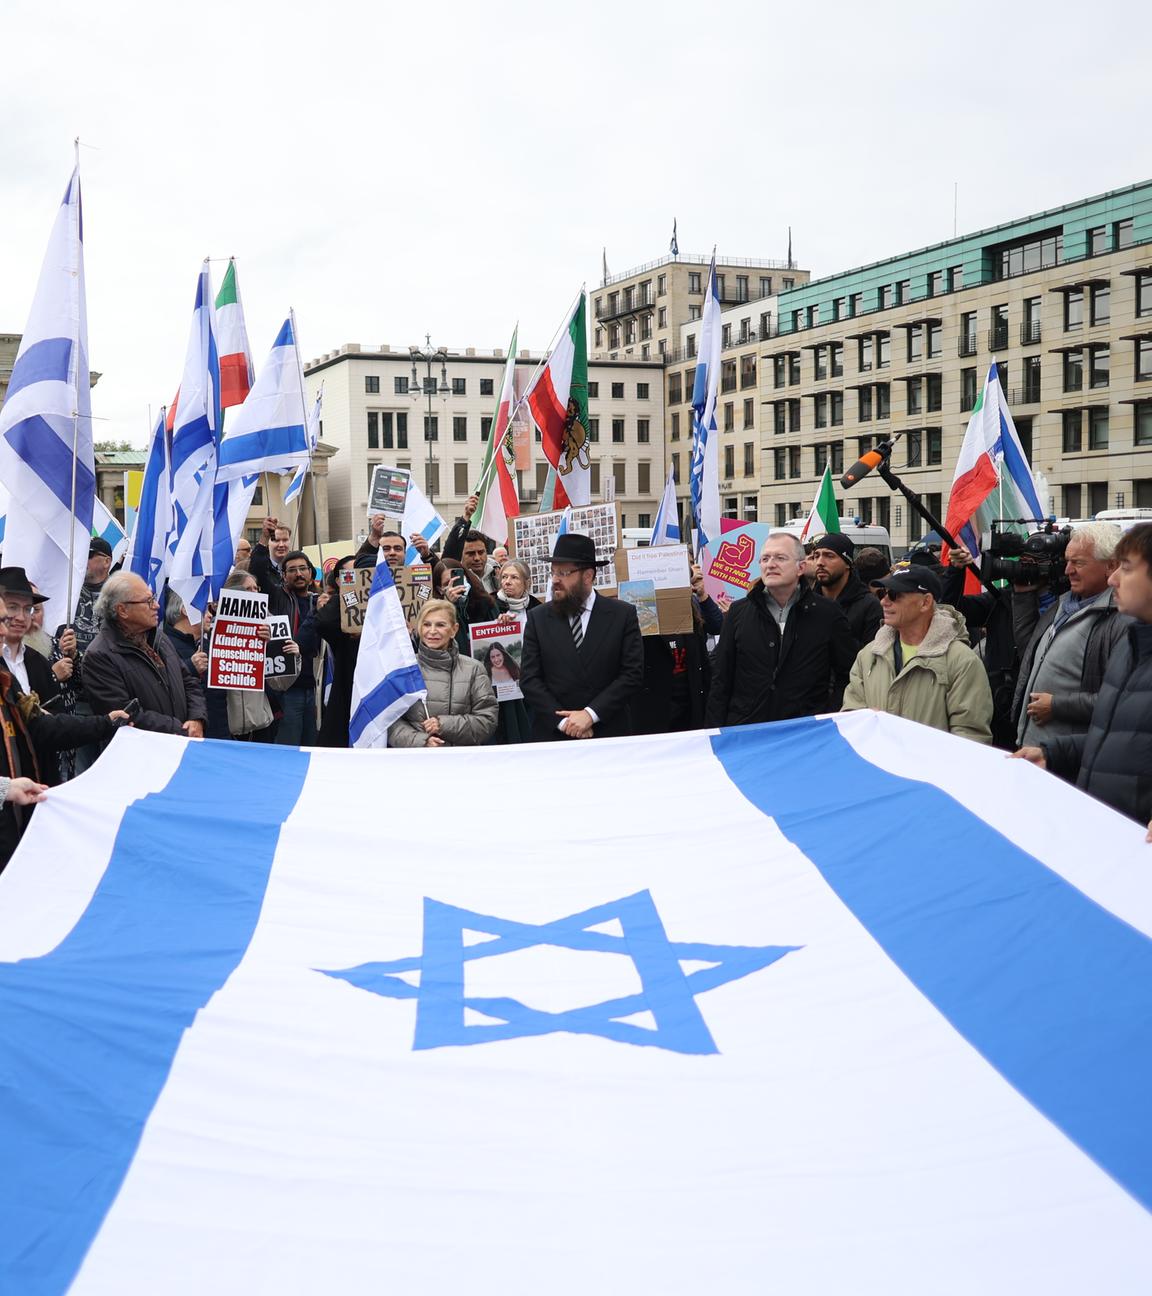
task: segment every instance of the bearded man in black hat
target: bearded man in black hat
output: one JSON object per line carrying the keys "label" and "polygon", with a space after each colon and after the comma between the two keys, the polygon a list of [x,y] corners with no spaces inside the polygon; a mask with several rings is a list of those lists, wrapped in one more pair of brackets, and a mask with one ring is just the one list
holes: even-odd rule
{"label": "bearded man in black hat", "polygon": [[846,615],[857,650],[873,640],[883,621],[883,613],[879,599],[869,591],[854,570],[855,545],[849,537],[840,533],[828,533],[817,538],[812,546],[811,557],[816,588],[827,598],[835,600]]}
{"label": "bearded man in black hat", "polygon": [[632,732],[630,702],[643,685],[643,649],[637,614],[632,606],[594,591],[595,569],[608,563],[597,561],[594,542],[587,536],[569,532],[558,537],[551,559],[551,601],[529,611],[525,630],[520,685],[533,716],[533,735],[536,740],[621,736]]}

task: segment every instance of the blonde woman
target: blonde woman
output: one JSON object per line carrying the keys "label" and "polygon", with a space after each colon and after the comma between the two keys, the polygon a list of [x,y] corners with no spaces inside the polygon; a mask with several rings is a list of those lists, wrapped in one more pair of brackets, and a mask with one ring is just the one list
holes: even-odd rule
{"label": "blonde woman", "polygon": [[443,599],[430,599],[421,607],[416,624],[418,639],[417,659],[428,689],[427,702],[417,702],[389,728],[388,741],[390,747],[428,747],[481,745],[490,741],[497,727],[498,705],[492,686],[482,665],[470,657],[461,654],[456,641],[458,622],[455,606]]}

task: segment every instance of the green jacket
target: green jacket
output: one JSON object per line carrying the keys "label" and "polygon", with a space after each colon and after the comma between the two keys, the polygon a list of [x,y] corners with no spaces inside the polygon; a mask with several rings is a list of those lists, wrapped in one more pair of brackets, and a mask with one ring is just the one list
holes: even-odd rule
{"label": "green jacket", "polygon": [[860,650],[852,669],[842,706],[843,711],[868,708],[889,713],[986,744],[991,742],[992,696],[986,672],[977,654],[963,642],[963,622],[951,608],[938,605],[928,632],[914,657],[905,662],[898,675],[895,669],[894,630],[886,625],[879,630],[875,639]]}

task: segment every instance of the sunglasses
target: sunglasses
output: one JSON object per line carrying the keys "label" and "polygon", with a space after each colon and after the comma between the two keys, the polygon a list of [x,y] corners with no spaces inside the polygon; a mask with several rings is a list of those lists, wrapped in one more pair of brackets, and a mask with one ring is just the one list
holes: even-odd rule
{"label": "sunglasses", "polygon": [[892,602],[897,601],[911,591],[894,591],[886,587],[879,585],[872,585],[870,588],[872,593],[879,599],[887,599]]}

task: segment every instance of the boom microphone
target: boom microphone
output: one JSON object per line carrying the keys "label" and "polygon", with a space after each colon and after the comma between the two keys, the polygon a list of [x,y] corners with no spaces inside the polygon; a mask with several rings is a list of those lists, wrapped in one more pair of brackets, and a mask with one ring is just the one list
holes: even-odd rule
{"label": "boom microphone", "polygon": [[841,478],[841,483],[844,488],[850,488],[882,464],[888,456],[882,451],[878,449],[867,451]]}

